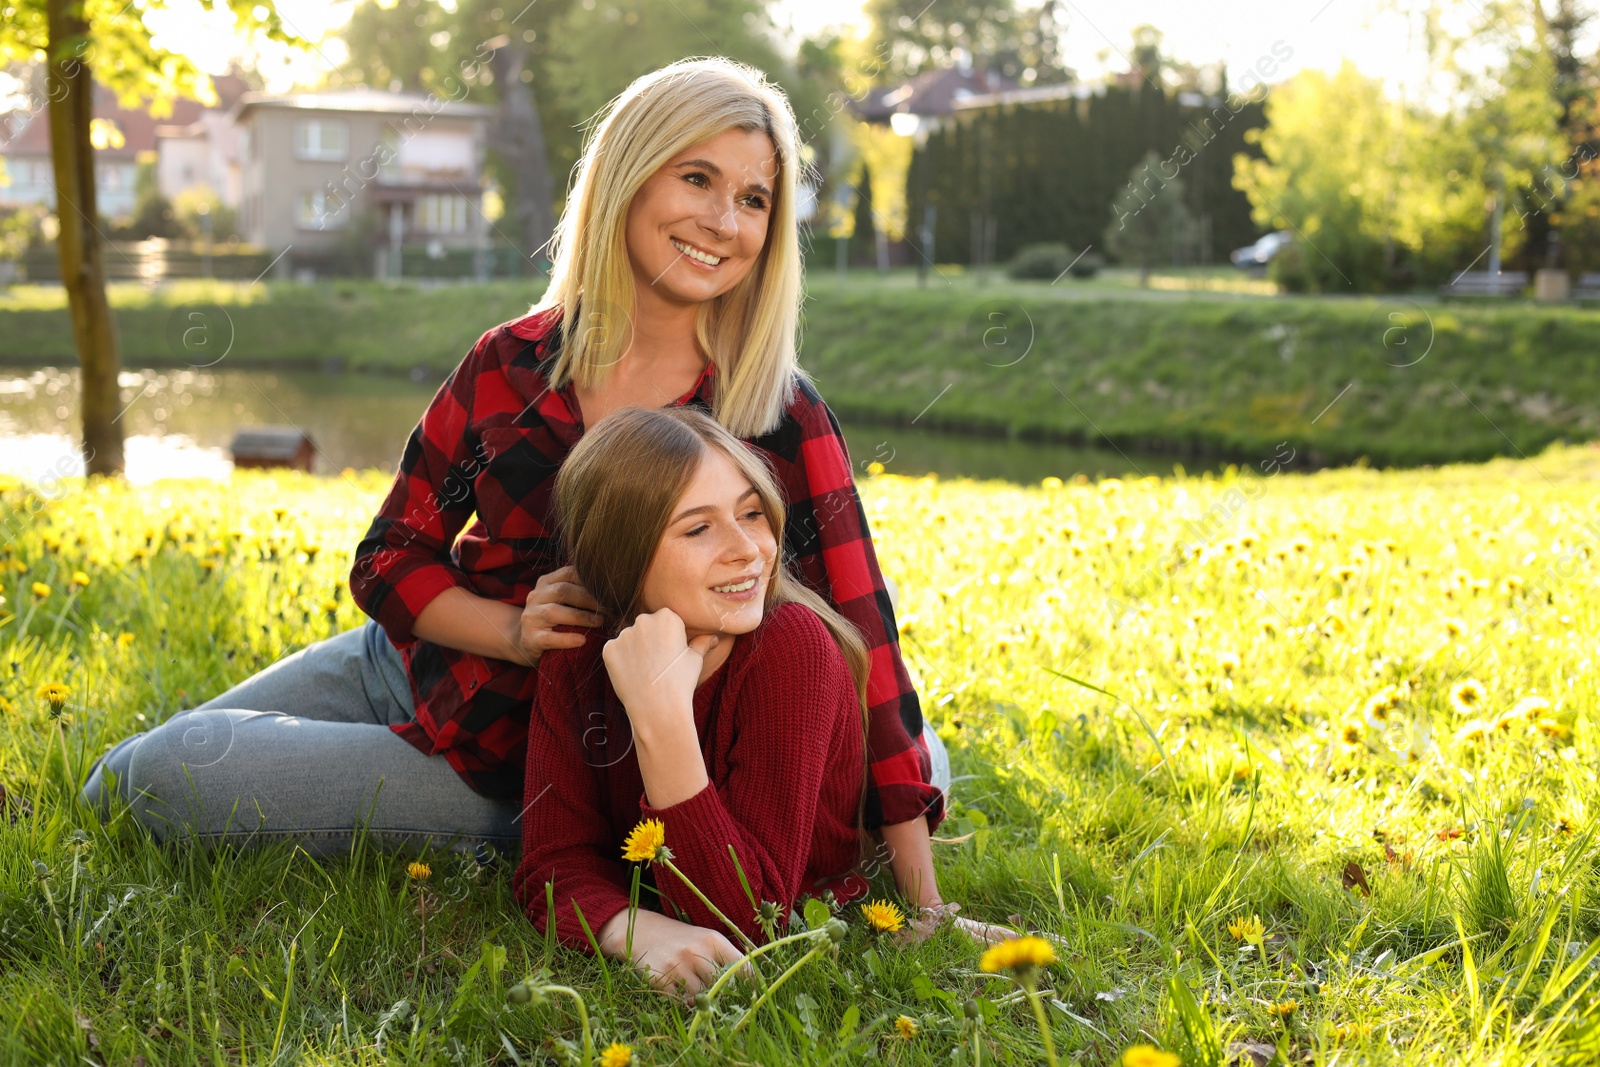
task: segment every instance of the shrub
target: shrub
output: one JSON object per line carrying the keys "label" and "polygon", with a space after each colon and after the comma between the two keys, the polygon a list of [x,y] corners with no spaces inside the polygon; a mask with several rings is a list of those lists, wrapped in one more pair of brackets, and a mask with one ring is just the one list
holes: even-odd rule
{"label": "shrub", "polygon": [[1063,243],[1039,243],[1025,246],[1018,250],[1006,268],[1008,276],[1014,279],[1054,281],[1070,269],[1072,276],[1078,278],[1092,278],[1104,261],[1097,254],[1087,253],[1080,257]]}

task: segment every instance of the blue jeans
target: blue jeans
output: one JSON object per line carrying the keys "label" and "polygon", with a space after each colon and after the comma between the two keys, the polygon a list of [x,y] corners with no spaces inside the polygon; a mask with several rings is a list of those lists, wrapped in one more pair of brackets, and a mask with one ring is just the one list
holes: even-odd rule
{"label": "blue jeans", "polygon": [[380,626],[370,620],[366,625],[303,648],[202,705],[121,741],[94,764],[83,790],[83,798],[105,818],[111,814],[110,793],[120,796],[136,819],[160,840],[183,835],[204,843],[290,841],[316,856],[348,851],[359,825],[382,844],[452,846],[465,851],[486,843],[508,852],[520,846],[519,802],[477,795],[443,758],[426,755],[388,728],[414,718],[413,702],[403,661]]}
{"label": "blue jeans", "polygon": [[[359,827],[384,845],[451,847],[464,851],[487,845],[507,853],[521,846],[520,803],[477,795],[442,757],[426,755],[388,728],[414,718],[413,698],[401,656],[375,621],[299,650],[201,706],[121,741],[92,766],[82,796],[105,819],[112,815],[111,795],[119,795],[135,818],[159,840],[185,836],[205,844],[289,841],[318,856],[348,851]],[[933,758],[934,782],[948,792],[951,772],[943,744],[929,727],[924,732]]]}

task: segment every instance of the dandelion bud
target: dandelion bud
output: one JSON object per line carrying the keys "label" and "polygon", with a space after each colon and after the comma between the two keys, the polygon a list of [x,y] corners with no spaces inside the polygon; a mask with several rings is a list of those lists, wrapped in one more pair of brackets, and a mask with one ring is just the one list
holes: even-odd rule
{"label": "dandelion bud", "polygon": [[963,1004],[963,1014],[967,1019],[974,1020],[981,1018],[981,1009],[976,1000],[969,997]]}
{"label": "dandelion bud", "polygon": [[702,991],[694,996],[693,1001],[694,1008],[698,1011],[709,1011],[711,1004],[711,1000],[707,993]]}
{"label": "dandelion bud", "polygon": [[842,943],[848,932],[848,925],[839,919],[833,919],[824,924],[823,929],[834,944]]}
{"label": "dandelion bud", "polygon": [[525,983],[518,983],[513,985],[507,990],[506,998],[509,1003],[518,1005],[526,1004],[532,999],[530,990]]}
{"label": "dandelion bud", "polygon": [[44,880],[50,876],[50,871],[47,865],[41,861],[36,859],[32,862],[37,879]]}

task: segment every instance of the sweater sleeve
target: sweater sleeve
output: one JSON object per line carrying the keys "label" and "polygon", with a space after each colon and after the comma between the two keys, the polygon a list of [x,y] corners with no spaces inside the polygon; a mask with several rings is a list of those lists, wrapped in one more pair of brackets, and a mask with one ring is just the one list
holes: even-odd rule
{"label": "sweater sleeve", "polygon": [[592,644],[578,649],[547,652],[540,660],[536,695],[529,723],[527,768],[522,819],[523,855],[512,881],[515,899],[542,934],[548,924],[546,883],[553,883],[557,939],[569,947],[593,951],[578,919],[579,910],[593,933],[628,904],[629,876],[613,838],[598,768],[608,766],[620,757],[612,749],[627,750],[632,734],[622,725],[607,718],[603,694],[589,665],[599,665]]}
{"label": "sweater sleeve", "polygon": [[403,649],[415,641],[413,626],[422,610],[448,588],[470,584],[451,554],[455,539],[476,510],[475,481],[487,459],[472,428],[474,402],[479,378],[489,361],[490,333],[486,333],[443,383],[407,441],[391,490],[356,550],[349,579],[353,601],[382,626],[396,648]]}
{"label": "sweater sleeve", "polygon": [[[666,808],[655,808],[641,795],[641,815],[662,820],[675,865],[725,916],[756,940],[762,935],[728,849],[731,844],[757,902],[776,902],[786,916],[807,872],[814,827],[824,793],[860,795],[863,756],[860,712],[848,667],[830,635],[812,612],[797,606],[784,613],[784,625],[763,633],[734,700],[739,731],[727,758],[729,772],[720,786],[713,782],[692,797]],[[725,925],[672,873],[658,867],[655,878],[658,889],[696,925],[724,931]]]}
{"label": "sweater sleeve", "polygon": [[864,636],[871,661],[867,689],[870,790],[865,818],[869,830],[925,816],[932,831],[944,817],[944,795],[931,781],[931,758],[922,739],[923,720],[918,696],[903,661],[898,640],[898,629],[863,507],[854,481],[844,436],[834,415],[814,390],[803,383],[792,412],[800,424],[799,456],[786,473],[786,490],[793,510],[784,536],[800,578],[835,606]]}

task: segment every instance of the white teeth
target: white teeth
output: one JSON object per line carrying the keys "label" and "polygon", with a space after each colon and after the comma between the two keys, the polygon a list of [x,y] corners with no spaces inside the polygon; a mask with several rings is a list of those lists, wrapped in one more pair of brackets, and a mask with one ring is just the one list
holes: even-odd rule
{"label": "white teeth", "polygon": [[730,585],[713,587],[714,591],[730,593],[742,592],[752,588],[755,584],[756,579],[752,578]]}
{"label": "white teeth", "polygon": [[721,262],[722,257],[714,257],[700,251],[673,239],[672,243],[681,253],[704,263],[714,266]]}

